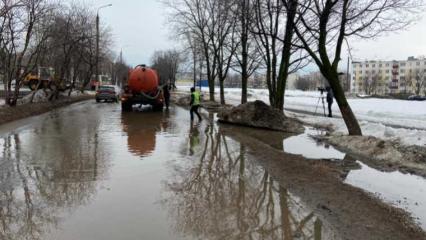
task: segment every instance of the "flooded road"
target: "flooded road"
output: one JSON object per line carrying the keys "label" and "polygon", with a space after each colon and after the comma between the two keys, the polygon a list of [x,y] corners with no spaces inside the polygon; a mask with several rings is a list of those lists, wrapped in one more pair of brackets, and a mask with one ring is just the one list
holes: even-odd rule
{"label": "flooded road", "polygon": [[[243,239],[361,239],[355,234],[360,228],[365,229],[365,234],[389,234],[395,237],[381,239],[402,239],[403,234],[390,223],[388,228],[370,229],[372,223],[381,221],[381,208],[364,201],[364,195],[343,182],[331,188],[313,183],[309,185],[312,160],[295,168],[303,159],[290,157],[281,153],[283,149],[291,150],[295,140],[279,134],[268,134],[269,143],[264,146],[253,141],[239,138],[240,129],[220,127],[211,119],[194,126],[189,125],[187,111],[177,106],[165,113],[139,112],[122,114],[119,105],[84,102],[43,115],[0,126],[0,239],[59,239],[64,240],[87,239]],[[357,199],[361,199],[359,207],[373,205],[370,220],[360,219],[358,223],[349,217],[357,211],[352,208],[346,210],[341,202],[347,201],[349,205]],[[284,159],[288,165],[281,170],[257,160],[266,156],[269,160]],[[348,184],[357,185],[356,171],[348,175]],[[327,156],[339,159],[345,157],[331,149]],[[332,182],[334,178],[320,172],[317,176]],[[252,137],[261,139],[257,132],[243,131]],[[341,200],[332,195],[332,191],[341,191]],[[350,226],[365,222],[366,226]],[[303,175],[303,179],[295,178],[296,174]]]}

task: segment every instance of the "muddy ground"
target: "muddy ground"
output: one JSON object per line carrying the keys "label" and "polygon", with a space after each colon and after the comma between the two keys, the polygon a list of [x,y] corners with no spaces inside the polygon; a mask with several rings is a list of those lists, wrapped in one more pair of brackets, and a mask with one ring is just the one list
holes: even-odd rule
{"label": "muddy ground", "polygon": [[[245,144],[249,154],[273,176],[275,180],[279,181],[281,186],[289,189],[298,196],[309,201],[305,202],[314,209],[316,213],[322,216],[341,233],[341,239],[426,239],[426,233],[413,223],[410,216],[402,210],[389,206],[373,196],[359,189],[343,183],[341,178],[348,169],[333,164],[322,162],[310,162],[299,156],[284,153],[273,146],[279,145],[272,140],[268,134],[255,133],[259,130],[249,129],[235,129],[235,127],[223,126],[222,130],[224,134]],[[350,165],[353,161],[349,161],[345,163]]]}

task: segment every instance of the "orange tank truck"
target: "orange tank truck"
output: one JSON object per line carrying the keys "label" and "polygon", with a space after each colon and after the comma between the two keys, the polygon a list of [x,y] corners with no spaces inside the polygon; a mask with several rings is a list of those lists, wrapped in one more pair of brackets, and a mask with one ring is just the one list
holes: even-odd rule
{"label": "orange tank truck", "polygon": [[128,84],[124,87],[124,91],[122,95],[122,111],[132,111],[132,106],[136,104],[151,105],[154,110],[162,110],[164,103],[164,99],[161,87],[159,85],[159,79],[157,71],[144,65],[138,65],[133,69],[129,71]]}

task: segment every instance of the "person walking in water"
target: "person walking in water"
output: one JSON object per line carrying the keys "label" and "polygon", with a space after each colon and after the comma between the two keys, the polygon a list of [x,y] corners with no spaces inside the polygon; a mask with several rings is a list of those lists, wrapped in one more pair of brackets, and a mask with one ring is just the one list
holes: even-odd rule
{"label": "person walking in water", "polygon": [[332,115],[332,107],[334,100],[334,95],[332,89],[329,87],[326,88],[327,94],[327,99],[329,113],[328,116],[330,118],[334,117]]}
{"label": "person walking in water", "polygon": [[198,117],[199,121],[202,121],[202,118],[198,111],[198,110],[200,106],[201,99],[201,95],[199,91],[196,91],[194,87],[192,87],[191,90],[191,100],[190,105],[191,109],[190,110],[191,122],[193,122],[194,118],[194,112]]}

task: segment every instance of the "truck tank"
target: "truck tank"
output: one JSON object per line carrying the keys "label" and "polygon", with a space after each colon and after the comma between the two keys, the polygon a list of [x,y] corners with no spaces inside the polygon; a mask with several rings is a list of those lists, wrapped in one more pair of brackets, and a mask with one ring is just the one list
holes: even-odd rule
{"label": "truck tank", "polygon": [[144,65],[140,65],[129,71],[128,83],[124,88],[121,100],[122,100],[122,110],[126,112],[132,111],[132,106],[136,104],[148,105],[152,106],[154,110],[162,110],[164,103],[164,98],[161,86],[159,86],[159,77],[157,71]]}
{"label": "truck tank", "polygon": [[131,90],[133,92],[138,93],[142,92],[147,93],[153,92],[157,90],[159,85],[159,78],[157,72],[153,69],[142,66],[138,66],[130,72],[129,77],[128,86]]}

